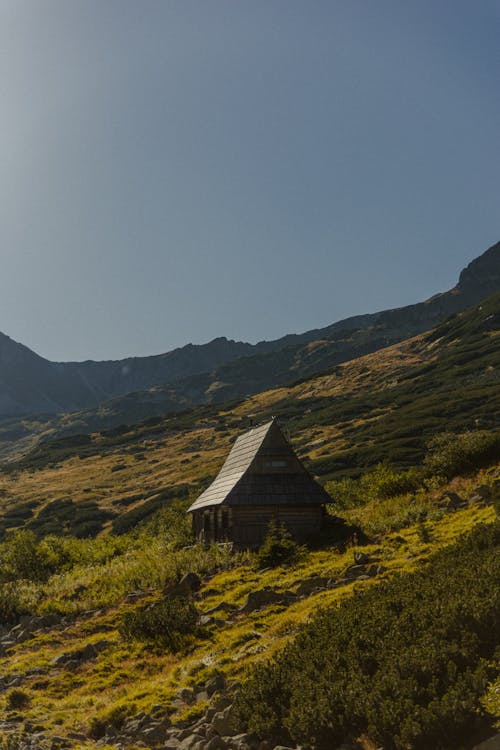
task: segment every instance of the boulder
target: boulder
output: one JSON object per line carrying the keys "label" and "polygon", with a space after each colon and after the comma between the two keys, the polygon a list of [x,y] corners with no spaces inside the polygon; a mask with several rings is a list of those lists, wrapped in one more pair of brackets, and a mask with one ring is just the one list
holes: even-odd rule
{"label": "boulder", "polygon": [[366,564],[371,561],[370,560],[369,556],[366,554],[358,550],[354,550],[354,560],[356,564]]}
{"label": "boulder", "polygon": [[299,584],[295,592],[297,596],[302,597],[308,596],[314,592],[323,589],[325,589],[328,585],[329,578],[316,576],[310,578],[302,580]]}
{"label": "boulder", "polygon": [[212,725],[217,733],[221,736],[225,737],[229,736],[233,736],[237,734],[236,721],[235,723],[234,711],[232,705],[230,705],[222,711],[216,714],[215,715],[212,720]]}
{"label": "boulder", "polygon": [[248,613],[253,612],[267,606],[275,604],[288,604],[296,598],[295,595],[290,592],[279,592],[267,587],[266,588],[252,592],[248,595],[246,603],[239,610],[240,613]]}
{"label": "boulder", "polygon": [[211,696],[224,690],[226,686],[226,681],[224,675],[218,674],[208,680],[205,686],[207,694]]}
{"label": "boulder", "polygon": [[350,579],[354,579],[366,574],[367,570],[365,565],[355,564],[348,567],[344,572],[344,578]]}

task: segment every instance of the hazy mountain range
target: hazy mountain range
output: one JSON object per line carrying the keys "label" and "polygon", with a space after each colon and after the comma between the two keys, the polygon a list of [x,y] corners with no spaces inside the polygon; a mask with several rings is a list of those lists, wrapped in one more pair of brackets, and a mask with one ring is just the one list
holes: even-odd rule
{"label": "hazy mountain range", "polygon": [[111,361],[51,362],[0,332],[0,417],[41,414],[53,414],[91,409],[106,402],[112,401],[107,410],[111,422],[132,420],[149,415],[242,396],[306,375],[376,350],[430,329],[451,315],[479,302],[500,289],[500,242],[472,261],[461,273],[456,286],[423,302],[399,308],[348,318],[326,327],[255,344],[234,341],[221,337],[203,345],[188,345],[160,355]]}

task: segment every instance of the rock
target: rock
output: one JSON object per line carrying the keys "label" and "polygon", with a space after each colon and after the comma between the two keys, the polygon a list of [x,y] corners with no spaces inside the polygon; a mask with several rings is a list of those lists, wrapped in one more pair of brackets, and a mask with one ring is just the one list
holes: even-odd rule
{"label": "rock", "polygon": [[156,743],[161,741],[165,739],[168,722],[162,721],[153,721],[148,723],[145,727],[141,728],[140,736],[144,739],[149,743]]}
{"label": "rock", "polygon": [[315,576],[310,578],[302,580],[295,591],[296,595],[300,597],[307,596],[315,591],[323,589],[327,587],[329,579],[324,577]]}
{"label": "rock", "polygon": [[220,611],[223,611],[227,613],[232,613],[237,609],[236,605],[231,604],[223,601],[219,604],[215,606],[208,610],[206,610],[205,615],[212,615]]}
{"label": "rock", "polygon": [[192,703],[194,700],[194,695],[193,690],[192,690],[188,688],[183,688],[177,692],[176,697],[183,701],[185,703]]}
{"label": "rock", "polygon": [[216,693],[218,693],[224,690],[226,686],[226,682],[225,678],[222,674],[218,674],[206,682],[206,692],[210,697]]}
{"label": "rock", "polygon": [[98,653],[95,647],[91,644],[87,644],[83,649],[75,653],[75,657],[79,658],[79,660],[84,661],[89,661],[95,659]]}
{"label": "rock", "polygon": [[252,744],[249,734],[243,733],[231,738],[230,742],[230,746],[231,750],[251,750]]}
{"label": "rock", "polygon": [[377,565],[372,565],[368,568],[367,572],[368,576],[373,577],[380,575],[382,575],[387,569],[386,567],[380,564],[375,564]]}
{"label": "rock", "polygon": [[491,498],[491,491],[489,486],[484,484],[480,484],[475,486],[472,491],[474,495],[479,495],[482,499],[486,500]]}
{"label": "rock", "polygon": [[210,615],[205,614],[201,616],[199,621],[201,626],[207,627],[212,625],[216,627],[221,627],[226,625],[227,621],[214,617]]}
{"label": "rock", "polygon": [[205,743],[205,739],[203,736],[195,734],[191,734],[183,740],[180,745],[181,750],[198,750],[198,745],[201,749]]}
{"label": "rock", "polygon": [[32,631],[28,629],[24,629],[26,630],[22,630],[17,634],[16,641],[18,643],[22,643],[28,640],[33,637],[33,633]]}
{"label": "rock", "polygon": [[220,736],[216,735],[209,740],[204,746],[204,750],[225,750],[228,746],[226,741]]}
{"label": "rock", "polygon": [[198,692],[195,697],[195,699],[196,703],[205,702],[207,702],[209,698],[209,693],[205,690]]}
{"label": "rock", "polygon": [[246,603],[239,610],[240,613],[248,613],[256,611],[266,606],[274,604],[288,604],[296,598],[291,592],[279,592],[267,587],[266,588],[252,592],[248,595]]}
{"label": "rock", "polygon": [[221,736],[233,736],[238,733],[235,724],[234,712],[232,705],[230,705],[222,711],[216,714],[215,715],[212,720],[212,725],[216,731]]}
{"label": "rock", "polygon": [[370,560],[369,556],[366,554],[357,550],[354,550],[354,559],[356,564],[367,564]]}
{"label": "rock", "polygon": [[344,572],[344,577],[348,579],[352,579],[356,578],[361,575],[366,575],[366,566],[359,564],[355,564],[348,567]]}

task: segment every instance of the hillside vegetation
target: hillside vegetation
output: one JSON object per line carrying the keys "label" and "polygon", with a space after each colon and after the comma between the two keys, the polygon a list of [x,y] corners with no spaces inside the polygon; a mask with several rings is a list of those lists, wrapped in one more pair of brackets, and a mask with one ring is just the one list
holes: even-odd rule
{"label": "hillside vegetation", "polygon": [[348,739],[365,735],[388,750],[458,748],[478,725],[478,701],[497,672],[493,664],[500,626],[500,526],[499,522],[487,526],[481,525],[449,547],[434,555],[426,568],[365,591],[335,607],[321,610],[290,645],[271,662],[257,668],[241,689],[237,701],[240,717],[245,727],[259,736],[298,742],[327,750]]}
{"label": "hillside vegetation", "polygon": [[[500,437],[497,429],[500,399],[497,377],[500,300],[500,295],[454,317],[431,332],[299,382],[223,406],[209,406],[106,431],[61,437],[39,444],[20,460],[4,466],[0,478],[2,533],[0,547],[0,729],[10,750],[21,749],[24,736],[35,737],[39,747],[151,746],[205,743],[228,730],[249,732],[272,741],[301,741],[304,747],[329,748],[347,740],[364,749],[407,750],[471,748],[473,736],[486,736],[500,718],[493,638],[496,632],[498,532],[494,512],[500,501]],[[309,548],[296,549],[278,531],[259,554],[232,552],[227,545],[203,546],[192,541],[186,507],[219,469],[236,435],[250,424],[277,414],[285,418],[295,448],[334,498],[330,523]],[[239,727],[227,728],[227,710]],[[188,573],[194,588],[180,583]]]}
{"label": "hillside vegetation", "polygon": [[[0,417],[13,417],[34,414],[48,415],[91,408],[83,417],[91,430],[113,427],[122,422],[131,423],[147,417],[206,403],[221,402],[251,394],[371,352],[429,329],[449,316],[479,302],[500,289],[500,243],[496,243],[463,269],[455,287],[424,302],[400,308],[349,318],[320,329],[285,336],[275,341],[262,341],[256,344],[231,341],[221,337],[202,345],[188,345],[161,355],[146,357],[134,357],[116,361],[50,362],[0,333]],[[10,439],[28,437],[30,433],[25,420],[11,419],[3,426]],[[311,349],[309,345],[318,341],[324,342],[321,350]]]}
{"label": "hillside vegetation", "polygon": [[[353,527],[336,525],[316,549],[302,550],[293,563],[261,570],[254,555],[229,553],[228,547],[185,545],[189,538],[183,507],[175,504],[135,531],[91,540],[51,536],[38,540],[27,531],[17,531],[0,545],[2,580],[0,588],[0,621],[5,631],[1,641],[0,705],[4,718],[0,730],[19,736],[28,727],[38,727],[40,741],[56,736],[77,747],[91,747],[101,737],[133,747],[137,740],[155,746],[151,732],[176,732],[202,718],[211,700],[206,688],[219,675],[230,688],[247,675],[247,671],[290,643],[314,613],[366,589],[374,592],[397,575],[419,570],[440,549],[448,548],[463,532],[494,521],[491,499],[498,498],[500,465],[496,462],[467,477],[457,477],[419,501],[430,509],[424,520],[413,522],[409,516],[392,532],[393,514],[386,504],[386,532],[370,534],[370,514],[366,526],[358,525],[359,545],[352,543]],[[472,620],[493,633],[479,606],[486,594],[483,572],[494,587],[494,569],[470,562],[470,570],[458,571],[467,589],[468,608],[478,603]],[[487,681],[493,679],[490,650],[481,650],[484,666],[475,662],[474,637],[462,654],[472,670],[483,669],[467,705],[478,709],[489,700]],[[201,575],[201,589],[179,609],[168,593],[184,573]],[[357,603],[356,627],[363,642],[369,643],[361,626],[377,622],[372,609],[365,619]],[[250,727],[270,736],[288,729],[286,721],[278,728],[263,723]],[[470,623],[469,609],[455,606],[456,626]],[[436,581],[422,590],[422,612],[434,606],[429,598]],[[383,599],[369,599],[371,609],[384,606]],[[400,620],[401,638],[411,619]],[[352,634],[349,654],[356,655],[356,642]],[[318,705],[318,732],[324,718]],[[260,703],[256,701],[256,721],[260,721]],[[404,499],[408,507],[415,503],[415,496]],[[420,657],[404,667],[410,672]],[[491,539],[484,547],[493,552]],[[432,696],[433,677],[427,688]],[[459,503],[449,501],[459,495]]]}
{"label": "hillside vegetation", "polygon": [[122,532],[175,498],[193,496],[214,478],[236,436],[251,424],[279,414],[290,434],[292,442],[308,468],[323,482],[360,475],[384,461],[401,470],[422,463],[428,441],[438,433],[497,427],[500,415],[499,361],[500,295],[495,295],[480,306],[455,316],[429,333],[353,361],[287,387],[272,389],[242,401],[218,406],[206,406],[164,418],[156,417],[139,424],[96,433],[75,435],[42,442],[21,460],[5,465],[0,477],[1,529],[23,526],[41,534],[53,532],[86,536],[107,528]]}

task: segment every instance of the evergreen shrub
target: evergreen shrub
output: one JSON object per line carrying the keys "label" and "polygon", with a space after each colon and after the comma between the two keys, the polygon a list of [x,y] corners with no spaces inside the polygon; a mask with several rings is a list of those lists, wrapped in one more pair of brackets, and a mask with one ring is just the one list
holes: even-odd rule
{"label": "evergreen shrub", "polygon": [[197,608],[191,600],[183,597],[172,597],[134,609],[123,616],[120,628],[120,632],[124,638],[152,643],[160,647],[164,647],[173,652],[177,652],[183,648],[190,636],[195,634],[198,630],[199,614]]}
{"label": "evergreen shrub", "polygon": [[272,521],[269,526],[265,539],[258,551],[256,555],[256,564],[259,569],[294,563],[303,555],[303,548],[294,540],[284,525],[279,525]]}
{"label": "evergreen shrub", "polygon": [[242,729],[285,744],[296,743],[323,750],[364,734],[387,750],[459,750],[476,727],[481,698],[494,674],[492,664],[500,630],[500,522],[477,527],[452,546],[437,553],[425,569],[366,590],[336,607],[321,610],[291,644],[269,662],[255,668],[241,687],[235,704]]}

